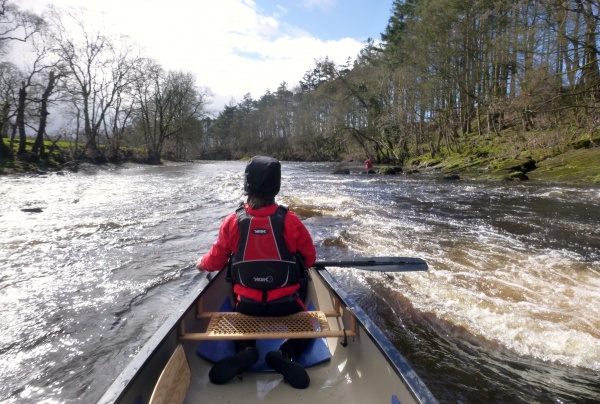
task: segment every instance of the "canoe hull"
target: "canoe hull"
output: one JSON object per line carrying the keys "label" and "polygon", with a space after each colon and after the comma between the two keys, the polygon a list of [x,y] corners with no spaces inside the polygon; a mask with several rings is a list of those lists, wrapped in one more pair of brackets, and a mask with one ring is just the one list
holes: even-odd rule
{"label": "canoe hull", "polygon": [[173,314],[140,351],[100,400],[101,403],[148,403],[163,370],[178,347],[182,344],[191,373],[191,382],[184,402],[231,402],[311,402],[315,400],[356,403],[370,402],[433,403],[435,399],[404,358],[370,319],[345,293],[326,269],[311,269],[306,301],[320,311],[328,312],[339,310],[342,316],[329,318],[330,330],[356,329],[357,336],[324,338],[332,359],[307,369],[312,384],[306,389],[298,391],[285,383],[280,375],[274,372],[262,373],[248,372],[224,385],[214,385],[207,381],[211,363],[197,355],[198,348],[202,341],[181,340],[182,333],[202,332],[207,325],[198,318],[198,312],[219,312],[222,306],[223,299],[231,294],[231,285],[224,280],[224,273],[219,273],[206,287],[200,286],[183,302],[179,311]]}

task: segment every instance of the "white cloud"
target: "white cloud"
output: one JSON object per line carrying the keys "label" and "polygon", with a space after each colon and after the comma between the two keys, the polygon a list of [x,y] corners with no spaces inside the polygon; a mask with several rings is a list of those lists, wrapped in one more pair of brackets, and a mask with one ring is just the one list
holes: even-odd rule
{"label": "white cloud", "polygon": [[[99,15],[100,10],[105,11],[107,22],[145,48],[147,55],[156,59],[167,69],[179,69],[195,72],[199,84],[211,88],[215,96],[214,109],[219,110],[233,98],[239,101],[245,93],[250,92],[254,98],[260,97],[267,89],[274,90],[285,80],[291,88],[296,85],[306,71],[314,66],[314,60],[327,56],[338,63],[344,63],[348,57],[355,57],[363,45],[360,41],[348,38],[337,41],[324,41],[285,23],[285,9],[281,8],[273,15],[261,14],[253,0],[230,0],[208,1],[176,0],[105,0],[101,2],[82,0],[49,0],[59,6],[74,5],[88,8],[92,15]],[[21,7],[40,11],[47,0],[21,0]],[[312,6],[328,6],[329,0],[311,1]]]}
{"label": "white cloud", "polygon": [[302,0],[302,6],[310,10],[317,8],[322,10],[325,11],[329,10],[333,8],[337,2],[337,0]]}

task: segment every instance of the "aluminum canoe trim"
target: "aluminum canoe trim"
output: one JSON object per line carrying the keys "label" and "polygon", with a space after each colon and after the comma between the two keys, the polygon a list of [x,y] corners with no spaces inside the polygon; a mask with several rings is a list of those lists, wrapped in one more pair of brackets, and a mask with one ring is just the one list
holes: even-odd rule
{"label": "aluminum canoe trim", "polygon": [[409,363],[383,333],[381,330],[344,290],[341,286],[326,269],[317,269],[317,272],[332,291],[350,310],[354,315],[357,321],[385,358],[412,395],[419,402],[425,404],[433,404],[438,402],[431,392],[412,368]]}

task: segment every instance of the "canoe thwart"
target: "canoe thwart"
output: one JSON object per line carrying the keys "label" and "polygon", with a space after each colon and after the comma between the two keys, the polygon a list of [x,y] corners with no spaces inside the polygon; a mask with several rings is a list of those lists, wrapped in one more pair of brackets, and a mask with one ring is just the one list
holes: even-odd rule
{"label": "canoe thwart", "polygon": [[199,314],[198,318],[210,318],[206,332],[196,333],[182,333],[181,338],[185,340],[220,340],[253,339],[310,338],[356,336],[356,329],[348,330],[331,330],[326,317],[340,317],[339,312],[305,311],[291,315],[278,317],[263,317],[251,316],[236,312],[207,312]]}

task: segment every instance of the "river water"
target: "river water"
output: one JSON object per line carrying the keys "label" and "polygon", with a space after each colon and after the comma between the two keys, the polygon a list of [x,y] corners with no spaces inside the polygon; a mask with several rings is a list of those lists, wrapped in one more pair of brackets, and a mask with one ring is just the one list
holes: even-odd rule
{"label": "river water", "polygon": [[[434,174],[409,176],[370,176],[357,174],[361,167],[352,167],[353,175],[334,175],[335,164],[283,163],[283,187],[277,200],[297,212],[313,236],[319,259],[343,259],[365,256],[415,256],[428,260],[429,272],[381,273],[347,269],[332,269],[335,276],[406,357],[441,403],[578,403],[600,401],[600,188],[562,185],[439,180]],[[191,264],[211,246],[222,220],[242,200],[243,162],[195,162],[161,166],[85,167],[77,173],[0,177],[0,315],[0,401],[10,403],[96,402],[113,380],[195,284],[207,281]]]}

